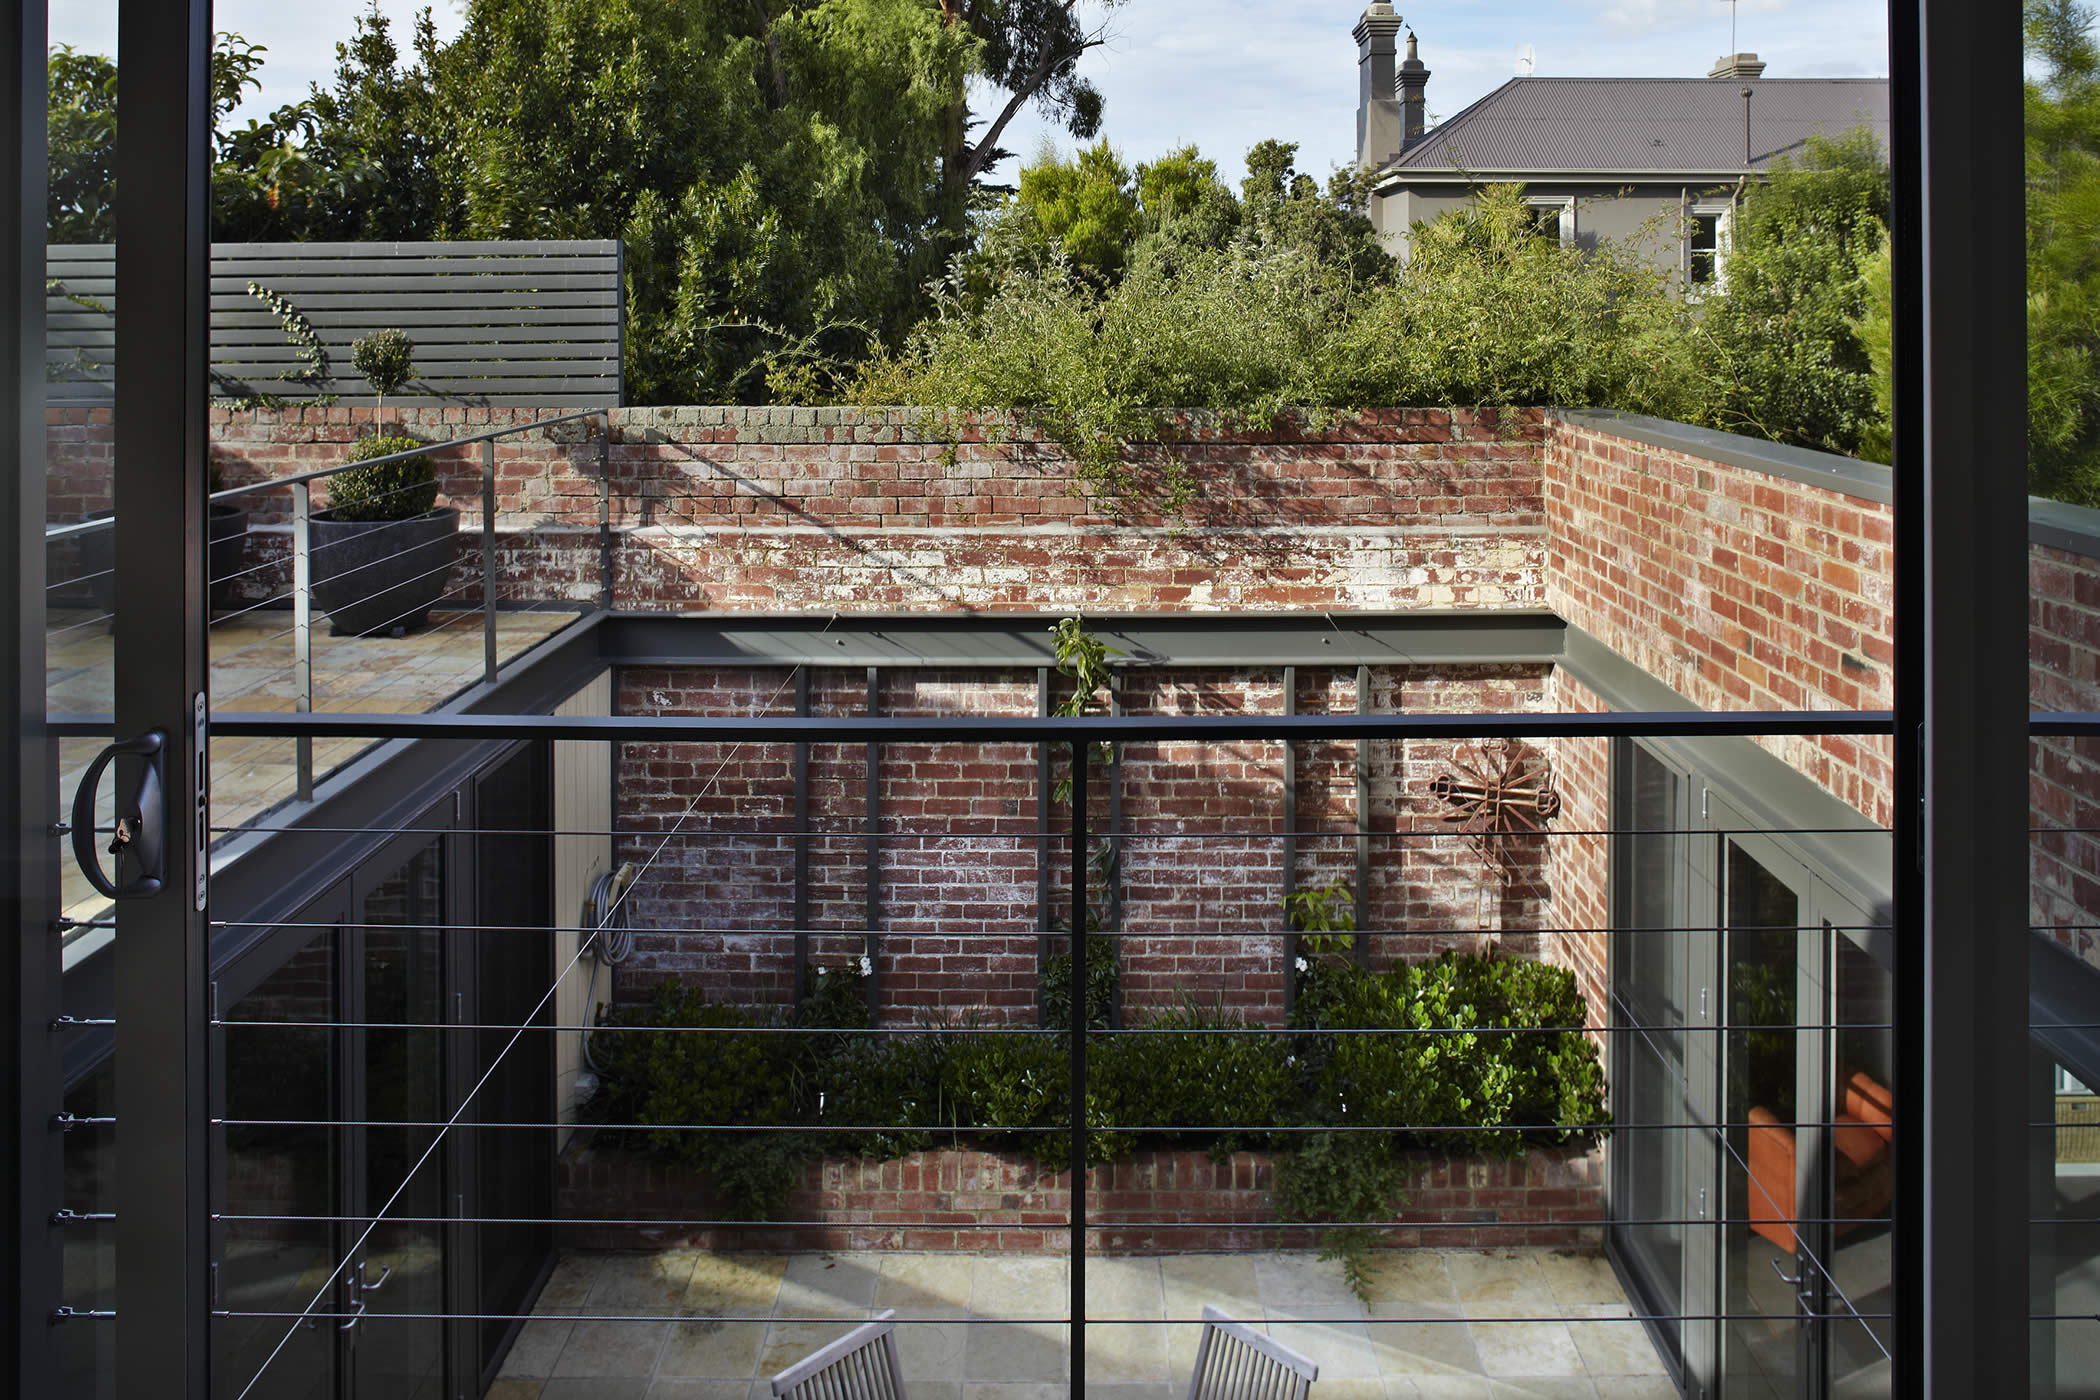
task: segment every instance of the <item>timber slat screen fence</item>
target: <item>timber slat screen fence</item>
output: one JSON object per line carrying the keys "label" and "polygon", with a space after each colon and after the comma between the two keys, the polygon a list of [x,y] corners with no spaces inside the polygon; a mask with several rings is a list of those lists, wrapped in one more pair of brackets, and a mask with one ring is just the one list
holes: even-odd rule
{"label": "timber slat screen fence", "polygon": [[[622,396],[624,254],[619,240],[390,243],[214,244],[210,280],[212,393],[220,397],[308,400],[327,395],[355,405],[374,401],[350,360],[353,342],[376,331],[397,328],[414,341],[416,374],[390,401],[398,406],[537,405],[583,408],[618,406]],[[114,245],[50,245],[46,273],[47,400],[52,406],[109,405],[115,380]]]}

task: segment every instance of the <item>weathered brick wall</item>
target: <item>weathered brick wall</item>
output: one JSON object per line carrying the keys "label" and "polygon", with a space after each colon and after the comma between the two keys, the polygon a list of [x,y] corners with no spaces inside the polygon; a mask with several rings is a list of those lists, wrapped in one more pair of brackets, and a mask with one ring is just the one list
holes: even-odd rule
{"label": "weathered brick wall", "polygon": [[[723,1227],[675,1223],[719,1218],[715,1200],[699,1173],[639,1154],[582,1145],[565,1154],[560,1165],[557,1214],[571,1221],[624,1220],[624,1225],[565,1224],[558,1228],[565,1248],[632,1249],[674,1248],[800,1250],[850,1249],[1064,1251],[1069,1247],[1070,1175],[1050,1172],[1025,1159],[977,1151],[939,1150],[888,1161],[834,1158],[807,1164],[782,1216],[816,1225]],[[1511,1160],[1428,1153],[1411,1155],[1412,1176],[1397,1224],[1378,1236],[1379,1247],[1597,1246],[1603,1212],[1602,1157],[1592,1153],[1539,1150]],[[1274,1219],[1270,1157],[1241,1151],[1218,1163],[1201,1151],[1146,1152],[1087,1172],[1088,1252],[1138,1254],[1312,1248],[1318,1231],[1256,1228]]]}
{"label": "weathered brick wall", "polygon": [[[1545,952],[1550,961],[1573,970],[1585,998],[1593,1027],[1608,1026],[1610,897],[1609,890],[1611,807],[1610,741],[1601,739],[1560,739],[1552,746],[1562,804],[1551,849],[1550,886],[1553,898],[1547,918],[1555,933],[1548,938]],[[1557,670],[1553,678],[1554,708],[1567,713],[1606,713],[1610,707],[1567,671]],[[1609,1036],[1600,1045],[1609,1060]]]}
{"label": "weathered brick wall", "polygon": [[[1070,464],[1029,434],[1001,424],[965,425],[956,442],[920,430],[912,414],[788,408],[629,408],[615,411],[609,459],[619,605],[638,608],[879,610],[936,607],[1249,609],[1539,606],[1541,601],[1539,447],[1545,428],[1540,410],[1375,412],[1317,433],[1221,434],[1195,418],[1174,450],[1204,484],[1184,520],[1114,519],[1072,492]],[[498,442],[499,599],[590,600],[598,590],[598,444],[593,424],[530,431]],[[279,410],[213,410],[212,451],[229,487],[332,464],[374,418],[368,408],[298,406]],[[417,409],[388,414],[389,429],[434,442],[556,414],[553,410]],[[478,524],[481,455],[474,447],[443,455],[445,495]],[[283,555],[287,496],[258,496],[250,568]],[[258,572],[250,592],[282,591],[282,571]]]}
{"label": "weathered brick wall", "polygon": [[[2030,918],[2085,960],[2100,966],[2100,843],[2100,742],[2068,738],[2030,739],[2030,782],[2033,834],[2030,844]],[[2094,555],[2039,542],[2030,549],[2030,704],[2034,710],[2083,712],[2100,709],[2100,548]]]}
{"label": "weathered brick wall", "polygon": [[[1296,811],[1288,813],[1281,744],[1127,743],[1119,751],[1123,828],[1118,901],[1103,880],[1093,902],[1119,929],[1124,1004],[1131,1010],[1177,1005],[1183,997],[1275,1024],[1284,1009],[1283,831],[1298,830],[1297,886],[1355,881],[1357,743],[1299,746]],[[1039,831],[1067,831],[1070,814],[1054,804],[1045,825],[1032,746],[883,745],[878,768],[880,935],[876,966],[886,1019],[978,1012],[1003,1020],[1033,1018],[1039,933],[1069,913],[1069,840],[1050,840],[1050,920],[1038,910]],[[785,745],[623,744],[616,807],[632,826],[621,855],[650,868],[630,903],[638,928],[636,957],[621,970],[620,995],[632,999],[672,974],[720,999],[778,1006],[792,997],[795,857],[793,747]],[[1417,741],[1366,745],[1373,965],[1494,941],[1510,953],[1536,953],[1551,843],[1539,837],[1514,843],[1512,881],[1487,878],[1472,842],[1454,832],[1429,787],[1456,762],[1478,763],[1472,745]],[[812,745],[807,896],[812,957],[836,967],[860,955],[866,918],[865,757],[859,747]],[[1548,703],[1545,666],[1375,667],[1369,680],[1372,709],[1407,712],[1539,711]],[[792,712],[790,672],[624,668],[618,711],[720,715]],[[1121,697],[1127,714],[1283,713],[1280,671],[1179,669],[1128,674]],[[882,677],[881,712],[892,717],[1036,713],[1032,674],[889,669]],[[1355,709],[1354,670],[1301,670],[1296,676],[1299,712]],[[809,708],[814,715],[866,713],[863,671],[812,672]],[[1098,769],[1090,782],[1089,828],[1107,831],[1114,800],[1110,774]]]}
{"label": "weathered brick wall", "polygon": [[[1707,710],[1784,709],[1885,709],[1893,706],[1893,521],[1890,507],[1741,467],[1695,458],[1557,419],[1545,448],[1548,606]],[[1762,739],[1776,755],[1882,826],[1889,824],[1893,777],[1887,740],[1832,737]]]}

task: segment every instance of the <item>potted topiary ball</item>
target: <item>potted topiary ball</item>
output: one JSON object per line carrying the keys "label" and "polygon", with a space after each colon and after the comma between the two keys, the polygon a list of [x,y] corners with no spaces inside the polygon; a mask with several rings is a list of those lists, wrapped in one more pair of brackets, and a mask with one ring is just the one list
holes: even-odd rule
{"label": "potted topiary ball", "polygon": [[[378,466],[349,469],[329,478],[329,508],[312,515],[309,534],[311,589],[314,602],[326,611],[335,635],[395,635],[425,622],[430,608],[443,594],[458,553],[458,510],[436,506],[436,471],[428,456],[416,455]],[[399,388],[413,374],[412,341],[398,330],[387,330],[354,344],[353,361],[373,386],[383,414],[384,394]],[[381,434],[355,442],[349,460],[368,461],[416,449],[415,439]]]}

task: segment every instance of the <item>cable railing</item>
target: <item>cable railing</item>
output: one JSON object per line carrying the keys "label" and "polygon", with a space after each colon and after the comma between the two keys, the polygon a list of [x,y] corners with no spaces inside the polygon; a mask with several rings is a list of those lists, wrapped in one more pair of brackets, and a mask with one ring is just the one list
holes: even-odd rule
{"label": "cable railing", "polygon": [[[862,1116],[810,1122],[668,1114],[646,1120],[612,1114],[508,1113],[478,1106],[475,1099],[519,1061],[537,1065],[570,1038],[587,1035],[609,1051],[620,1040],[665,1035],[697,1043],[698,1064],[724,1064],[745,1046],[823,1042],[843,1046],[935,1046],[941,1037],[982,1044],[1036,1044],[1046,1065],[1057,1061],[1055,1101],[1064,1105],[1060,1121],[1013,1122],[962,1129],[989,1145],[1061,1144],[1065,1163],[1094,1161],[1095,1137],[1106,1131],[1168,1146],[1207,1134],[1239,1134],[1285,1151],[1310,1139],[1388,1141],[1397,1132],[1426,1149],[1483,1133],[1483,1124],[1462,1122],[1271,1122],[1257,1129],[1231,1121],[1167,1121],[1139,1116],[1102,1119],[1076,1112],[1120,1043],[1165,1045],[1189,1036],[1214,1045],[1273,1046],[1279,1054],[1338,1053],[1334,1047],[1432,1045],[1467,1036],[1476,1044],[1568,1035],[1605,1045],[1619,1061],[1641,1050],[1678,1065],[1689,1063],[1682,1049],[1668,1050],[1662,1043],[1733,1045],[1739,1055],[1747,1038],[1782,1034],[1803,1045],[1889,1035],[1893,1023],[1865,1007],[1798,1008],[1782,1024],[1746,1005],[1720,1005],[1704,1020],[1663,1016],[1625,1001],[1610,987],[1580,1020],[1552,1018],[1526,1025],[1325,1025],[1288,1021],[1276,1005],[1248,1009],[1248,1023],[1187,1030],[1144,1024],[1096,1025],[1086,996],[1068,996],[1069,1024],[888,1023],[857,1025],[805,1024],[789,1019],[791,1002],[774,1003],[779,1022],[720,1025],[645,1025],[554,1014],[553,1007],[594,965],[593,938],[611,922],[608,916],[575,921],[559,912],[545,922],[461,921],[432,913],[416,918],[412,931],[434,948],[484,949],[510,959],[538,940],[547,940],[552,960],[527,1013],[511,1020],[469,1015],[359,1017],[336,1007],[317,1009],[310,1020],[264,1006],[220,1008],[208,1023],[233,1055],[244,1036],[267,1044],[274,1036],[362,1037],[371,1044],[424,1043],[432,1055],[457,1042],[473,1061],[460,1084],[466,1097],[444,1099],[434,1112],[359,1113],[349,1104],[318,1114],[218,1110],[210,1121],[218,1132],[292,1142],[301,1134],[403,1134],[411,1149],[362,1208],[275,1209],[258,1202],[230,1202],[213,1219],[236,1235],[267,1239],[272,1231],[305,1231],[313,1241],[333,1240],[328,1261],[303,1271],[304,1277],[328,1280],[299,1301],[253,1292],[214,1311],[227,1324],[270,1329],[280,1352],[314,1329],[400,1329],[414,1324],[499,1323],[537,1315],[472,1307],[377,1306],[385,1276],[352,1275],[373,1232],[517,1227],[554,1230],[647,1229],[657,1237],[704,1239],[703,1251],[799,1231],[840,1231],[840,1217],[790,1207],[760,1222],[717,1210],[681,1210],[669,1199],[621,1212],[594,1211],[588,1198],[548,1213],[477,1209],[473,1200],[436,1212],[416,1203],[418,1172],[453,1140],[472,1139],[482,1157],[553,1150],[554,1135],[577,1130],[601,1150],[619,1138],[732,1139],[883,1140],[918,1125]],[[859,840],[864,829],[808,820],[752,821],[765,796],[746,788],[726,800],[719,786],[722,774],[754,745],[787,742],[887,743],[917,726],[923,738],[961,747],[997,742],[1046,744],[1065,759],[1073,789],[1069,804],[1053,803],[1047,792],[995,836],[1024,850],[1049,848],[1062,868],[1063,886],[1052,885],[1035,927],[1012,933],[1071,959],[1070,986],[1086,986],[1090,958],[1125,959],[1170,935],[1146,925],[1143,901],[1124,904],[1125,925],[1072,938],[1072,928],[1087,927],[1088,905],[1100,901],[1098,855],[1111,845],[1130,861],[1150,839],[1179,852],[1202,849],[1205,842],[1275,844],[1294,839],[1303,875],[1323,870],[1319,841],[1352,842],[1360,833],[1346,830],[1307,831],[1292,822],[1244,829],[1150,831],[1128,806],[1119,825],[1102,821],[1104,773],[1087,759],[1103,721],[849,721],[797,720],[769,714],[732,722],[658,715],[613,722],[563,717],[342,716],[342,728],[364,723],[372,732],[396,737],[463,734],[482,739],[598,740],[660,745],[691,739],[712,745],[678,807],[647,821],[625,812],[608,828],[539,819],[508,827],[475,821],[470,815],[413,834],[469,842],[583,837],[639,845],[636,876],[621,887],[617,901],[635,921],[634,933],[664,947],[702,949],[729,939],[744,939],[743,958],[766,959],[773,973],[791,964],[787,944],[835,939],[881,963],[907,955],[915,938],[941,936],[942,923],[919,918],[914,910],[942,897],[938,880],[889,896],[878,931],[795,920],[778,885],[744,885],[742,898],[757,905],[748,914],[724,918],[727,908],[701,908],[691,893],[666,892],[712,862],[739,870],[752,842],[773,843],[775,860],[799,837]],[[1864,1345],[1885,1363],[1888,1308],[1858,1291],[1857,1260],[1829,1253],[1841,1233],[1849,1246],[1889,1228],[1887,1209],[1848,1210],[1764,1196],[1746,1144],[1775,1121],[1750,1115],[1719,1086],[1707,1086],[1705,1107],[1667,1114],[1625,1113],[1598,1125],[1614,1153],[1649,1154],[1669,1142],[1703,1143],[1716,1171],[1737,1182],[1739,1199],[1719,1195],[1698,1209],[1607,1209],[1601,1186],[1553,1215],[1551,1226],[1588,1234],[1641,1230],[1734,1232],[1740,1257],[1752,1258],[1761,1228],[1794,1236],[1799,1247],[1772,1256],[1792,1261],[1796,1275],[1817,1281],[1814,1298],[1788,1301],[1777,1313],[1762,1296],[1722,1294],[1674,1309],[1651,1306],[1631,1296],[1612,1321],[1647,1328],[1825,1325],[1864,1328]],[[1068,1168],[1044,1176],[1056,1188],[1022,1221],[996,1211],[933,1203],[884,1217],[879,1226],[898,1232],[969,1232],[1022,1243],[985,1248],[1041,1250],[1049,1233],[1063,1233],[1065,1303],[1043,1323],[1063,1330],[1057,1340],[1075,1394],[1088,1374],[1088,1329],[1096,1330],[1095,1351],[1115,1352],[1117,1330],[1193,1322],[1193,1308],[1168,1306],[1151,1317],[1108,1315],[1086,1295],[1089,1258],[1098,1264],[1110,1233],[1141,1232],[1166,1254],[1219,1253],[1221,1231],[1242,1232],[1253,1239],[1306,1247],[1320,1231],[1457,1230],[1485,1245],[1498,1238],[1521,1241],[1542,1225],[1514,1209],[1502,1218],[1457,1221],[1433,1209],[1380,1216],[1344,1212],[1321,1218],[1294,1218],[1242,1204],[1210,1218],[1152,1219],[1144,1208],[1116,1199],[1106,1163],[1093,1169],[1099,1182]],[[1890,934],[1888,923],[1867,916],[1833,923],[1742,912],[1601,928],[1552,917],[1551,887],[1544,902],[1522,926],[1468,925],[1462,916],[1395,918],[1387,910],[1348,934],[1378,965],[1407,960],[1408,939],[1535,935],[1549,959],[1566,953],[1554,945],[1568,938],[1619,936],[1644,946],[1729,937],[1770,942],[1771,949],[1829,950],[1834,940]],[[1226,736],[1411,739],[1446,730],[1478,732],[1484,716],[1326,716],[1278,726],[1263,718],[1122,719],[1118,742],[1174,732],[1183,740],[1216,741]],[[1365,1325],[1465,1332],[1468,1326],[1546,1328],[1595,1322],[1592,1312],[1548,1306],[1480,1307],[1430,1315],[1371,1302],[1349,1316]],[[1713,842],[1773,836],[1772,830],[1721,821],[1712,826],[1648,825],[1613,820],[1569,825],[1522,838],[1543,848],[1584,841]],[[1248,926],[1241,912],[1221,914],[1201,936],[1269,961],[1287,979],[1286,926],[1279,912],[1266,927]],[[328,917],[217,921],[214,928],[300,937],[371,925],[370,910]],[[1371,832],[1382,872],[1415,847],[1436,842],[1453,861],[1462,859],[1466,834],[1441,828]],[[899,843],[966,850],[986,838],[981,831],[923,822],[918,830],[881,832],[883,859],[899,859]],[[1635,718],[1528,715],[1509,717],[1509,730],[1577,731],[1591,737],[1631,732]],[[709,1323],[775,1326],[828,1311],[784,1298],[775,1307],[710,1307],[703,1315]],[[667,1316],[653,1309],[582,1305],[561,1312],[562,1323],[617,1326],[641,1333]],[[1777,1115],[1777,1127],[1824,1140],[1840,1126],[1836,1107],[1803,1105]],[[1886,732],[1883,716],[1823,715],[1812,730],[1805,717],[1783,717],[1789,732]],[[1563,1118],[1512,1115],[1493,1127],[1510,1135],[1563,1136],[1584,1125]],[[228,716],[220,733],[291,732],[316,720]],[[1754,729],[1769,716],[1737,715],[1717,727],[1689,717],[1673,717],[1680,732],[1701,736]],[[1020,1320],[1018,1312],[972,1310],[966,1316],[920,1319],[927,1327],[952,1320],[970,1332]],[[607,1001],[634,1006],[645,988],[632,964],[622,968]],[[1904,1130],[1901,1114],[1850,1115],[1845,1128],[1886,1134]],[[1806,828],[1778,836],[1858,838],[1886,842],[1888,833],[1872,829]],[[239,1393],[271,1394],[271,1363],[234,1380]],[[692,969],[716,995],[733,1000],[736,973]],[[1130,1019],[1169,1004],[1124,1001]],[[793,675],[788,672],[763,708],[770,712]],[[744,995],[756,1005],[770,995],[754,985]],[[929,856],[921,871],[957,867]],[[1026,871],[1011,877],[1016,888],[1034,888]],[[1190,867],[1183,878],[1200,886],[1206,872]],[[1229,844],[1210,863],[1235,859]],[[1382,886],[1381,901],[1397,897],[1397,889]],[[1046,1226],[1044,1214],[1060,1216],[1060,1227]],[[676,959],[654,971],[677,972]]]}
{"label": "cable railing", "polygon": [[[316,710],[314,627],[316,579],[327,576],[341,599],[336,609],[359,614],[364,636],[394,631],[435,608],[455,614],[419,635],[425,638],[465,624],[479,612],[482,632],[481,683],[494,685],[501,664],[498,617],[507,605],[530,604],[526,579],[503,580],[498,565],[499,496],[495,444],[505,438],[578,422],[597,422],[601,607],[611,596],[609,443],[610,410],[598,409],[539,419],[358,461],[350,461],[218,490],[206,498],[213,507],[289,492],[288,557],[210,571],[211,586],[232,593],[211,621],[214,628],[252,627],[259,613],[290,609],[290,624],[212,654],[213,668],[230,677],[255,667],[263,674],[213,691],[217,707],[282,689],[297,714]],[[358,547],[366,534],[316,544],[313,487],[347,471],[360,471],[476,447],[481,447],[477,526],[462,526],[478,535],[477,567],[446,587],[455,565],[453,544],[417,541],[368,558],[342,552]],[[115,567],[88,561],[80,572],[46,583],[46,593],[87,589],[90,615],[47,626],[47,639],[68,637],[110,623],[115,616],[108,594]],[[45,544],[109,539],[117,526],[114,512],[101,512],[96,518],[45,527]],[[294,794],[300,802],[312,801],[315,774],[313,738],[294,736]],[[347,694],[317,698],[345,704],[361,704],[399,691],[382,672]],[[359,611],[382,599],[399,599],[396,611],[363,618]],[[251,595],[288,564],[289,577],[282,586]],[[373,496],[375,500],[428,488],[406,483]],[[289,638],[292,656],[281,672],[275,660]],[[329,568],[336,556],[354,561],[342,568]]]}

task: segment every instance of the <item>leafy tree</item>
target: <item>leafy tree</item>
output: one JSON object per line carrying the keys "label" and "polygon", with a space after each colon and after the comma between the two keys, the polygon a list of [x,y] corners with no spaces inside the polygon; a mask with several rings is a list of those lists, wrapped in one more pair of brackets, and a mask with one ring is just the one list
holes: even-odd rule
{"label": "leafy tree", "polygon": [[1019,213],[1033,224],[1045,240],[1073,263],[1109,277],[1121,273],[1129,248],[1140,230],[1140,208],[1132,173],[1105,140],[1083,149],[1068,163],[1047,146],[1034,164],[1021,169],[1016,203]]}
{"label": "leafy tree", "polygon": [[[973,143],[966,138],[973,121],[959,93],[947,110],[942,168],[944,225],[952,235],[959,235],[970,189],[993,163],[1009,154],[997,144],[1011,121],[1030,104],[1082,141],[1099,132],[1104,106],[1100,91],[1077,71],[1081,58],[1109,38],[1105,24],[1089,25],[1080,0],[935,0],[943,23],[970,36],[975,41],[979,74],[1009,95],[980,140]],[[1093,8],[1106,13],[1124,0],[1092,0]]]}
{"label": "leafy tree", "polygon": [[2075,0],[2027,0],[2024,11],[2027,52],[2042,67],[2042,77],[2028,82],[2026,92],[2028,412],[2028,480],[2032,491],[2081,504],[2100,505],[2100,377],[2094,365],[2100,350],[2100,51],[2093,42],[2094,9]]}
{"label": "leafy tree", "polygon": [[215,236],[229,241],[360,240],[399,241],[435,238],[440,221],[432,156],[441,131],[431,73],[439,48],[428,9],[417,17],[414,62],[403,68],[388,18],[374,6],[356,19],[352,40],[338,44],[335,83],[236,131],[221,129],[214,178]]}
{"label": "leafy tree", "polygon": [[1883,244],[1889,211],[1889,172],[1877,140],[1863,128],[1835,138],[1811,137],[1801,161],[1776,160],[1766,181],[1744,191],[1736,218],[1723,295],[1706,302],[1699,325],[1701,357],[1713,376],[1709,421],[1726,430],[1843,454],[1853,454],[1880,419],[1869,356],[1856,327],[1868,308],[1864,266]]}
{"label": "leafy tree", "polygon": [[1196,247],[1221,248],[1237,233],[1241,218],[1241,204],[1219,177],[1216,162],[1201,157],[1194,144],[1170,152],[1155,161],[1137,166],[1138,200],[1146,231],[1174,242]]}
{"label": "leafy tree", "polygon": [[47,237],[54,243],[110,242],[114,240],[115,137],[117,69],[106,57],[79,53],[66,44],[52,48],[47,61],[48,184],[47,205]]}
{"label": "leafy tree", "polygon": [[478,0],[460,37],[437,56],[434,71],[442,139],[434,155],[442,230],[466,238],[625,238],[628,247],[629,397],[639,402],[751,401],[767,396],[769,375],[859,357],[871,336],[900,336],[922,308],[920,287],[938,265],[931,233],[939,195],[943,119],[966,73],[967,41],[918,0],[819,0],[767,9],[741,0]]}

